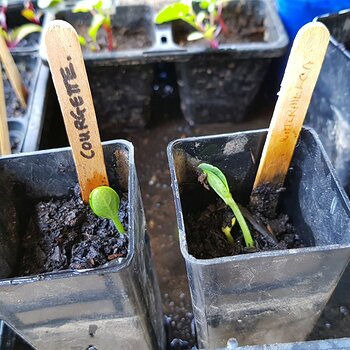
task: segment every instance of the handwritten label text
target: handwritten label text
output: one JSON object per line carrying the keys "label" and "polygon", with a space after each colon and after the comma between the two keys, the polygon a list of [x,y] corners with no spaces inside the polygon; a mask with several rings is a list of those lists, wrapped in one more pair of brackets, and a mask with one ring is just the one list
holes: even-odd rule
{"label": "handwritten label text", "polygon": [[291,99],[287,113],[287,117],[284,122],[284,136],[280,140],[280,142],[285,142],[288,138],[293,128],[293,122],[298,110],[301,97],[303,92],[304,84],[308,77],[308,75],[313,66],[314,62],[309,61],[306,63],[304,63],[302,67],[303,69],[302,73],[299,74],[297,83],[294,90],[295,91]]}
{"label": "handwritten label text", "polygon": [[95,156],[95,152],[92,148],[91,142],[89,142],[90,138],[90,131],[85,118],[86,108],[84,108],[84,102],[83,98],[79,95],[81,91],[79,85],[73,81],[77,78],[73,63],[71,61],[71,57],[69,56],[67,57],[68,65],[64,68],[60,68],[60,71],[72,109],[70,114],[74,122],[74,126],[79,132],[79,141],[80,141],[82,150],[80,152],[81,156],[87,159],[91,159]]}

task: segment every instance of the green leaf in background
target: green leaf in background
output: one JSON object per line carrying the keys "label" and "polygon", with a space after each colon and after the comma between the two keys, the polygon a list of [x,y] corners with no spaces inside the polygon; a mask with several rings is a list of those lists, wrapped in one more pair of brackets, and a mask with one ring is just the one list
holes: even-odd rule
{"label": "green leaf in background", "polygon": [[200,1],[200,8],[204,9],[205,10],[207,9],[210,4],[210,2],[206,0],[202,1]]}
{"label": "green leaf in background", "polygon": [[208,7],[207,9],[209,13],[211,13],[215,12],[216,8],[215,4],[213,3],[211,3]]}
{"label": "green leaf in background", "polygon": [[78,35],[78,37],[79,41],[82,46],[86,47],[87,45],[86,41],[84,37],[80,35]]}
{"label": "green leaf in background", "polygon": [[196,31],[194,32],[193,32],[187,36],[187,40],[189,41],[193,41],[202,39],[203,37],[203,33]]}
{"label": "green leaf in background", "polygon": [[56,6],[61,3],[62,3],[63,0],[38,0],[38,2],[37,3],[39,8],[44,9],[51,8]]}
{"label": "green leaf in background", "polygon": [[14,29],[11,33],[11,41],[15,42],[16,44],[22,40],[27,36],[33,33],[42,31],[42,27],[40,25],[29,23],[31,24],[25,24],[18,27]]}
{"label": "green leaf in background", "polygon": [[101,14],[96,14],[93,18],[90,26],[88,30],[88,33],[91,38],[92,38],[93,42],[96,42],[97,38],[97,35],[98,31],[101,27],[105,20],[105,16]]}
{"label": "green leaf in background", "polygon": [[194,22],[194,14],[193,16],[191,7],[186,4],[180,3],[176,3],[167,6],[156,15],[155,22],[157,24],[161,24],[176,20],[181,19],[191,24],[195,23]]}
{"label": "green leaf in background", "polygon": [[119,233],[123,234],[125,231],[119,219],[118,214],[120,202],[119,194],[110,187],[108,186],[99,186],[93,190],[90,194],[89,199],[89,203],[91,208],[96,215],[100,217],[105,218],[112,220],[116,227]]}
{"label": "green leaf in background", "polygon": [[202,23],[206,17],[206,13],[204,11],[200,11],[197,15],[195,20],[196,20],[197,23]]}
{"label": "green leaf in background", "polygon": [[92,11],[96,2],[97,1],[86,0],[82,0],[78,2],[77,2],[72,11],[74,13],[78,13],[83,12],[81,13],[88,12]]}
{"label": "green leaf in background", "polygon": [[204,38],[210,40],[214,39],[215,35],[215,32],[217,27],[215,26],[210,26],[204,33]]}
{"label": "green leaf in background", "polygon": [[102,0],[96,0],[98,1],[94,1],[93,5],[92,5],[94,9],[99,10],[103,7],[104,1]]}
{"label": "green leaf in background", "polygon": [[36,17],[36,16],[35,12],[31,9],[24,9],[21,11],[21,15],[29,21],[32,22]]}

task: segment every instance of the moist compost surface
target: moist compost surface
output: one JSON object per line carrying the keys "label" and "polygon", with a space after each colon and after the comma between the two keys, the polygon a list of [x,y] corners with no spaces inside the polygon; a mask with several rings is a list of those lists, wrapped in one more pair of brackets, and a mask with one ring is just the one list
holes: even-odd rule
{"label": "moist compost surface", "polygon": [[[151,46],[152,42],[147,32],[147,29],[142,25],[142,21],[138,26],[113,26],[112,30],[113,34],[113,50],[122,50],[143,49]],[[80,24],[73,24],[79,34],[84,37],[87,43],[87,47],[83,47],[83,51],[89,51],[88,47],[91,47],[92,43],[88,35],[89,26],[84,24],[78,23]],[[108,45],[107,36],[106,32],[102,29],[100,29],[97,36],[97,47],[95,51],[108,51]]]}
{"label": "moist compost surface", "polygon": [[[210,203],[204,211],[192,213],[188,213],[185,221],[186,225],[188,248],[190,254],[199,259],[208,259],[254,252],[281,249],[290,249],[303,247],[304,245],[290,223],[287,215],[282,213],[276,214],[274,203],[275,203],[281,190],[269,184],[263,184],[254,191],[251,197],[249,206],[245,208],[241,206],[242,213],[248,225],[254,241],[254,248],[246,248],[242,232],[237,221],[232,225],[232,220],[235,220],[232,210],[219,198],[216,203]],[[232,243],[227,240],[222,228],[232,226],[230,232],[233,239]]]}
{"label": "moist compost surface", "polygon": [[[222,30],[217,38],[220,44],[225,44],[245,42],[264,42],[265,28],[262,17],[257,17],[254,13],[253,6],[249,5],[243,6],[239,4],[238,6],[224,8],[222,14],[226,29]],[[181,46],[188,46],[200,44],[207,45],[205,40],[191,41],[187,41],[188,35],[195,30],[183,21],[177,21],[173,23],[174,38],[175,42]]]}
{"label": "moist compost surface", "polygon": [[[33,214],[30,218],[26,233],[22,241],[22,250],[23,254],[17,276],[24,276],[69,269],[87,269],[97,267],[117,258],[126,257],[128,250],[128,239],[126,235],[120,235],[110,220],[99,218],[91,211],[90,207],[82,202],[77,185],[69,198],[55,199],[40,202],[35,205]],[[127,228],[127,202],[125,196],[121,196],[119,216],[123,226]]]}

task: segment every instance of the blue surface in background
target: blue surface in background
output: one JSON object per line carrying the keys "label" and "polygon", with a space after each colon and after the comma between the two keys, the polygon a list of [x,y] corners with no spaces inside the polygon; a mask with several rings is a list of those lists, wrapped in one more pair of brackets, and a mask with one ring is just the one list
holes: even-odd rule
{"label": "blue surface in background", "polygon": [[328,13],[337,12],[344,9],[350,8],[350,0],[281,0],[276,0],[277,7],[280,15],[290,38],[292,40],[295,36],[298,30],[305,24],[312,21],[315,17],[324,14]]}

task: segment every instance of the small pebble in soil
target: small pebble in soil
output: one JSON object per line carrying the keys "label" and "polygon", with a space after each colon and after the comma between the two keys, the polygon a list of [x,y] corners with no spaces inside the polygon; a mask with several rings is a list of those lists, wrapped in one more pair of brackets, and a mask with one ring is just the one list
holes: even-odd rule
{"label": "small pebble in soil", "polygon": [[170,349],[177,350],[184,350],[189,348],[189,343],[190,342],[175,338],[171,341],[170,345]]}
{"label": "small pebble in soil", "polygon": [[163,302],[167,305],[166,310],[167,312],[164,316],[164,321],[165,327],[167,334],[167,344],[169,345],[169,349],[174,350],[181,349],[191,349],[195,344],[195,334],[193,324],[193,314],[187,310],[190,310],[190,305],[184,302],[185,298],[185,293],[181,292],[178,296],[175,296],[174,300],[170,300],[169,294],[164,294],[163,298]]}

